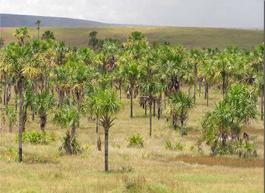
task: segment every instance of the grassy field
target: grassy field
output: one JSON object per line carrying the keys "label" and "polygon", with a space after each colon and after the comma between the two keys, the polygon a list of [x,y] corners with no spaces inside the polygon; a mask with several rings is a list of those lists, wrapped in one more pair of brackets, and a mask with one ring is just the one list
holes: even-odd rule
{"label": "grassy field", "polygon": [[[253,30],[227,29],[203,28],[187,28],[165,27],[109,27],[107,28],[98,28],[94,29],[90,28],[42,28],[41,31],[42,32],[46,30],[52,30],[55,34],[56,38],[61,41],[65,41],[69,45],[79,47],[83,47],[88,45],[88,35],[90,32],[95,30],[99,32],[98,37],[101,38],[114,38],[122,40],[126,40],[128,34],[134,31],[140,31],[146,34],[150,42],[169,42],[172,44],[181,44],[188,48],[201,47],[214,47],[223,48],[227,46],[234,45],[246,48],[248,48],[263,42],[263,31]],[[15,40],[12,36],[14,32],[15,28],[5,28],[1,30],[6,43]],[[36,37],[37,31],[33,27],[30,31],[33,37]]]}
{"label": "grassy field", "polygon": [[[258,120],[252,122],[244,128],[251,136],[257,136],[258,152],[258,158],[247,160],[239,159],[235,157],[210,157],[207,147],[203,147],[204,153],[199,153],[196,149],[196,143],[200,135],[200,123],[204,114],[212,109],[221,96],[219,91],[211,91],[209,108],[202,96],[198,98],[198,103],[192,110],[189,117],[188,124],[192,129],[187,136],[181,137],[178,132],[171,129],[164,118],[160,120],[154,119],[154,134],[151,139],[148,135],[148,118],[144,116],[144,111],[138,106],[138,100],[135,100],[135,115],[134,119],[129,119],[129,101],[123,97],[124,108],[118,116],[114,126],[110,131],[110,173],[103,173],[103,152],[96,151],[95,140],[96,139],[94,122],[88,121],[85,117],[81,121],[81,125],[78,131],[78,139],[85,150],[81,155],[71,156],[63,156],[58,153],[58,149],[61,144],[65,130],[57,127],[49,121],[47,133],[53,133],[56,137],[56,141],[48,145],[36,145],[24,144],[24,151],[25,163],[18,163],[14,161],[14,152],[17,146],[15,134],[8,134],[7,129],[0,135],[0,192],[7,193],[128,193],[246,193],[263,193],[263,131],[262,122]],[[138,133],[144,137],[144,148],[128,148],[128,137]],[[165,148],[165,140],[179,142],[184,145],[183,151],[172,151]],[[38,120],[27,124],[27,130],[38,130]],[[103,132],[101,128],[101,136],[103,139]]]}

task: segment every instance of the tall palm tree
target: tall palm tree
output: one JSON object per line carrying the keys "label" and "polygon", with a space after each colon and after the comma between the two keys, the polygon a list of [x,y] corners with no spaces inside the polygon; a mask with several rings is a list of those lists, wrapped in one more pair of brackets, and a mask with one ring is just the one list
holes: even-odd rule
{"label": "tall palm tree", "polygon": [[151,138],[152,134],[152,106],[154,103],[156,99],[156,94],[160,92],[161,91],[163,87],[160,81],[159,68],[157,64],[157,56],[158,58],[157,52],[154,51],[147,56],[146,60],[142,62],[139,68],[140,68],[140,88],[142,92],[146,97],[149,104],[149,135]]}
{"label": "tall palm tree", "polygon": [[22,40],[19,44],[15,44],[13,43],[7,46],[7,47],[4,52],[5,52],[5,66],[1,66],[1,72],[5,72],[8,76],[13,78],[16,82],[16,87],[18,91],[19,99],[19,119],[18,140],[19,144],[18,151],[18,159],[21,163],[22,159],[22,134],[24,126],[25,120],[25,106],[24,102],[25,100],[24,96],[25,92],[25,86],[28,80],[33,80],[37,77],[38,77],[41,72],[34,66],[33,58],[33,53],[29,44],[23,45],[25,44],[21,44]]}
{"label": "tall palm tree", "polygon": [[121,103],[116,93],[109,89],[105,89],[103,90],[99,90],[92,96],[92,100],[88,100],[90,104],[87,106],[94,107],[90,110],[94,113],[98,115],[100,122],[100,123],[104,129],[104,133],[105,137],[104,144],[105,169],[105,171],[109,171],[109,153],[108,149],[109,141],[109,129],[113,126],[115,118],[115,115],[120,111],[121,107]]}
{"label": "tall palm tree", "polygon": [[40,29],[41,21],[39,20],[37,20],[35,24],[37,26],[38,36],[37,35],[39,41],[40,37]]}

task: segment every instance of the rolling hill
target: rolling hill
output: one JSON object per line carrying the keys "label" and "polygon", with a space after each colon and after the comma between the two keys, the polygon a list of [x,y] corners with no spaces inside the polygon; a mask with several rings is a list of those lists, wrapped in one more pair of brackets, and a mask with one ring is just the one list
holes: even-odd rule
{"label": "rolling hill", "polygon": [[4,14],[0,14],[0,21],[1,27],[0,34],[4,38],[5,44],[15,40],[13,36],[16,27],[25,26],[29,27],[30,34],[34,38],[36,38],[37,32],[35,24],[37,20],[41,20],[41,27],[40,31],[42,34],[45,30],[49,30],[53,31],[57,40],[63,41],[70,46],[79,47],[84,47],[88,45],[88,36],[91,31],[97,31],[99,39],[109,38],[118,39],[122,41],[126,40],[129,34],[134,31],[138,31],[143,32],[151,43],[156,42],[160,43],[167,42],[174,44],[181,44],[188,48],[201,47],[214,47],[221,48],[233,45],[246,48],[254,46],[263,42],[263,30],[257,30],[217,28],[196,28],[174,27],[137,26],[120,25],[103,23],[94,21],[75,19],[56,17],[48,17],[24,15]]}
{"label": "rolling hill", "polygon": [[41,26],[46,27],[65,27],[69,28],[84,27],[100,27],[110,25],[108,24],[94,21],[86,20],[75,19],[59,17],[54,17],[38,16],[26,15],[6,14],[0,14],[0,26],[3,27],[18,27],[22,26],[31,27],[35,26],[36,21],[39,20],[41,21]]}
{"label": "rolling hill", "polygon": [[[134,31],[140,31],[144,33],[147,37],[150,42],[157,42],[161,43],[165,42],[169,42],[172,44],[179,44],[183,45],[188,48],[204,47],[221,48],[232,45],[247,48],[254,46],[263,42],[263,31],[255,30],[227,29],[203,28],[190,28],[168,27],[158,27],[116,26],[111,26],[107,27],[103,27],[79,28],[67,28],[49,27],[41,28],[41,34],[46,30],[50,30],[54,32],[56,39],[60,41],[64,41],[67,45],[77,47],[83,47],[88,46],[88,37],[90,32],[94,30],[98,32],[98,38],[102,39],[107,38],[111,38],[118,39],[122,41],[126,40],[129,34]],[[6,45],[7,44],[12,41],[16,41],[13,35],[15,31],[15,28],[5,28],[1,31]],[[29,30],[31,37],[36,38],[37,36],[37,32],[36,28],[29,28]]]}

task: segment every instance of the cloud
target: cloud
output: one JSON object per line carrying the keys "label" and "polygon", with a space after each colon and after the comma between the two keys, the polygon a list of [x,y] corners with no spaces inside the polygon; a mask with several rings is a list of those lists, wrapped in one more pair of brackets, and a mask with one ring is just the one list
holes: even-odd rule
{"label": "cloud", "polygon": [[263,0],[73,0],[4,0],[0,0],[0,12],[3,13],[26,14],[50,16],[58,16],[85,19],[94,20],[112,23],[135,24],[161,25],[184,26],[209,27],[223,27],[246,28],[263,28]]}

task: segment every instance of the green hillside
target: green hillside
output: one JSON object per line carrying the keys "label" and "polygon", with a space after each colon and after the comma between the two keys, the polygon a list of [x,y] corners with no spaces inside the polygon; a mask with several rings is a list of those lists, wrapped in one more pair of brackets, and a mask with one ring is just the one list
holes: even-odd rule
{"label": "green hillside", "polygon": [[[146,34],[148,38],[151,42],[169,42],[172,44],[181,44],[189,48],[198,47],[215,47],[222,48],[230,45],[234,45],[242,47],[251,47],[255,45],[263,42],[263,32],[258,30],[227,29],[205,28],[188,28],[166,27],[110,27],[106,28],[42,28],[41,31],[48,30],[52,30],[55,34],[56,38],[61,41],[65,41],[68,45],[72,46],[81,47],[87,46],[88,42],[88,34],[92,31],[98,31],[98,38],[114,38],[118,39],[125,40],[130,33],[134,31],[140,31]],[[14,40],[13,38],[14,28],[5,28],[1,30],[6,43]],[[37,32],[35,28],[31,28],[30,32],[33,37],[36,36]]]}

